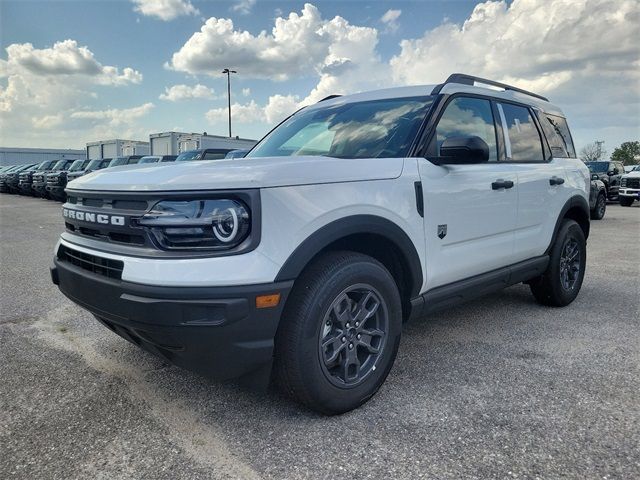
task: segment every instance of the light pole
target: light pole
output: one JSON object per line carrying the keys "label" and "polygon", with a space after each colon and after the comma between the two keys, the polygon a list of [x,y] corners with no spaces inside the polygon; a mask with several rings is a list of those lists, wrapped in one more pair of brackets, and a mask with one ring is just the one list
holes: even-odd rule
{"label": "light pole", "polygon": [[233,136],[232,135],[231,126],[231,109],[230,86],[230,74],[233,73],[237,73],[237,71],[233,70],[228,69],[230,68],[225,68],[222,72],[222,73],[227,75],[227,79],[228,101],[228,119],[229,133],[229,137]]}

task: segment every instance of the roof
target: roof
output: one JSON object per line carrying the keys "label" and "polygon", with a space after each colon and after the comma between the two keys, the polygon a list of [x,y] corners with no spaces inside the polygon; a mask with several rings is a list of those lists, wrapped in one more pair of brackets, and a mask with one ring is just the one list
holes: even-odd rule
{"label": "roof", "polygon": [[540,98],[515,90],[506,90],[477,85],[469,85],[457,83],[447,83],[443,85],[425,85],[398,87],[375,90],[329,98],[306,108],[307,111],[312,109],[355,102],[396,98],[422,96],[430,96],[436,87],[440,87],[440,93],[449,95],[455,93],[472,93],[484,95],[496,98],[524,103],[538,108],[544,112],[564,116],[561,109],[555,105]]}

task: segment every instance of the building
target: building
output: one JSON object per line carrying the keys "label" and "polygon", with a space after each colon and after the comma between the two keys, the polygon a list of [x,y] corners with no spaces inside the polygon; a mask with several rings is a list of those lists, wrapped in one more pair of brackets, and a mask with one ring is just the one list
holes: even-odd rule
{"label": "building", "polygon": [[0,147],[0,166],[27,164],[40,163],[46,160],[69,159],[86,158],[86,150],[65,149],[29,148],[20,148]]}
{"label": "building", "polygon": [[113,158],[121,156],[138,155],[149,155],[149,142],[134,140],[113,139],[109,140],[105,140],[86,143],[86,156],[90,159],[100,159]]}

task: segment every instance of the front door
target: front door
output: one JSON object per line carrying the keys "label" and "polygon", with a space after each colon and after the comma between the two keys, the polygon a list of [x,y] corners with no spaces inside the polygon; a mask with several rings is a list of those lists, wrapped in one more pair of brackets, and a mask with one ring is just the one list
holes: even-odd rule
{"label": "front door", "polygon": [[423,187],[426,254],[427,290],[513,264],[514,232],[516,224],[518,182],[514,164],[498,162],[498,144],[496,134],[496,123],[490,101],[482,98],[459,96],[450,100],[437,124],[436,133],[427,151],[439,155],[439,147],[446,138],[471,135],[478,136],[486,142],[490,151],[489,162],[479,164],[438,166],[426,160],[420,160],[420,174]]}

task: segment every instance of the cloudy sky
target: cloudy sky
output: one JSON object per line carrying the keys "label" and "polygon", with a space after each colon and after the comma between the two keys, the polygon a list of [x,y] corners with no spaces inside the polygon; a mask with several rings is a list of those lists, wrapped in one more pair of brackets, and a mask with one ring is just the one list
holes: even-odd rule
{"label": "cloudy sky", "polygon": [[234,135],[258,139],[277,122],[301,106],[329,95],[397,85],[431,84],[441,82],[452,72],[463,72],[507,82],[547,95],[566,112],[578,147],[594,140],[603,140],[610,153],[620,142],[640,138],[640,9],[638,0],[527,0],[474,2],[462,1],[278,1],[116,0],[108,1],[0,1],[0,146],[83,148],[85,142],[108,138],[147,139],[149,133],[172,130],[226,134],[226,80],[219,72],[227,66],[238,71],[232,84]]}

